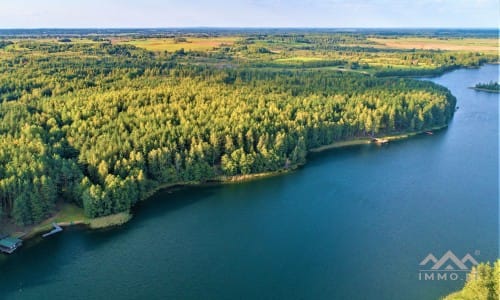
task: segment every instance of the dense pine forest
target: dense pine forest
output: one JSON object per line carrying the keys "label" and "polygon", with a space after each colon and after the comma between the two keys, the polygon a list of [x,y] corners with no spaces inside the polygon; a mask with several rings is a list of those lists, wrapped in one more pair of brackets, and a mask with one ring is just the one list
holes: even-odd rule
{"label": "dense pine forest", "polygon": [[[338,141],[429,129],[446,125],[455,111],[455,99],[447,89],[430,82],[392,77],[402,75],[419,75],[437,73],[461,66],[474,66],[496,59],[479,53],[435,51],[418,51],[370,48],[366,38],[347,35],[265,36],[252,35],[239,38],[209,50],[152,50],[112,39],[99,37],[83,41],[74,38],[44,39],[0,39],[0,218],[22,225],[36,224],[51,215],[59,201],[72,202],[84,209],[86,215],[91,218],[125,212],[160,185],[205,181],[292,168],[305,162],[308,150]],[[307,55],[314,52],[322,59],[294,59],[289,53]],[[403,62],[398,68],[381,64],[382,59]],[[175,44],[190,46],[188,39],[176,39]],[[366,46],[354,46],[361,39]]]}

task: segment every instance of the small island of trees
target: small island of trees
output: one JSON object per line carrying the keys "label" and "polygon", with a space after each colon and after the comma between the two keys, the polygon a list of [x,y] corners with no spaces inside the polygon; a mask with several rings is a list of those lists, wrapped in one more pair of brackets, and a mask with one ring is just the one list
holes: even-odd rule
{"label": "small island of trees", "polygon": [[487,83],[479,83],[475,85],[474,89],[481,91],[491,92],[498,93],[500,92],[500,84],[497,82],[491,81]]}

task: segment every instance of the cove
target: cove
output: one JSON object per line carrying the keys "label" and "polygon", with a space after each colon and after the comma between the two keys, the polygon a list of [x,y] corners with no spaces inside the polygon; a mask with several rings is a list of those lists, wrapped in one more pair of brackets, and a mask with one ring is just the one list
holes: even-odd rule
{"label": "cove", "polygon": [[499,243],[498,220],[498,95],[480,92],[467,88],[479,82],[498,80],[499,65],[487,65],[479,69],[460,69],[430,80],[449,88],[457,98],[459,108],[447,129],[382,146],[364,145],[337,149],[309,155],[307,165],[290,174],[244,183],[181,188],[173,191],[161,191],[137,207],[134,219],[122,227],[98,231],[90,231],[71,228],[47,240],[29,242],[12,256],[0,256],[0,299],[102,299],[104,294],[107,299],[436,299],[462,287],[462,280],[419,280],[420,262],[431,252],[438,258],[451,249],[460,259],[468,252],[479,261],[492,261],[498,257]]}

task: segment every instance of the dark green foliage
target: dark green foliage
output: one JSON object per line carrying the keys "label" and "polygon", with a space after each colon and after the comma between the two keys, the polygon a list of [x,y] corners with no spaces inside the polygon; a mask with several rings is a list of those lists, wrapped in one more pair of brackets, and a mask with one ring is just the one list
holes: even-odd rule
{"label": "dark green foliage", "polygon": [[379,71],[375,72],[375,76],[380,77],[408,76],[437,76],[449,71],[463,67],[460,65],[449,65],[445,66],[432,69],[392,69],[392,68]]}
{"label": "dark green foliage", "polygon": [[[201,64],[187,64],[177,58],[196,54],[183,51],[155,54],[129,46],[112,45],[107,42],[92,44],[52,43],[24,41],[18,45],[22,50],[0,60],[0,132],[0,200],[2,211],[14,218],[19,225],[37,223],[49,215],[58,198],[81,205],[89,217],[97,217],[125,211],[159,185],[183,182],[200,182],[222,175],[240,175],[277,170],[304,163],[309,149],[345,139],[425,129],[447,124],[454,113],[455,100],[448,90],[432,83],[406,79],[384,79],[354,73],[323,70],[277,71],[271,68],[213,67]],[[295,37],[300,44],[308,45],[308,39]]]}
{"label": "dark green foliage", "polygon": [[10,41],[6,41],[0,40],[0,49],[1,49],[13,44],[14,43]]}
{"label": "dark green foliage", "polygon": [[494,82],[492,81],[488,83],[479,83],[475,85],[475,88],[480,89],[491,91],[498,92],[500,91],[500,85],[498,82]]}

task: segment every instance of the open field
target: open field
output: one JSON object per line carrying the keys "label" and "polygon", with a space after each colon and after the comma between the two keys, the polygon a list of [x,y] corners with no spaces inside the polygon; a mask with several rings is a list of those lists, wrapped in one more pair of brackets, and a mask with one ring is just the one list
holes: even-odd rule
{"label": "open field", "polygon": [[284,62],[282,63],[289,62],[302,62],[321,61],[328,60],[328,58],[319,57],[315,57],[309,56],[310,57],[304,56],[295,56],[297,57],[284,58],[280,58],[273,61],[278,62]]}
{"label": "open field", "polygon": [[117,40],[113,43],[120,44],[126,44],[133,45],[137,47],[152,51],[166,51],[173,52],[182,49],[186,50],[205,51],[220,47],[226,45],[233,45],[240,37],[210,37],[206,38],[194,37],[186,37],[186,42],[179,42],[172,38],[159,38],[137,39],[123,41]]}
{"label": "open field", "polygon": [[380,44],[388,48],[407,49],[441,50],[464,51],[499,51],[499,40],[494,38],[474,38],[452,39],[424,38],[416,37],[401,38],[369,38],[369,40]]}

